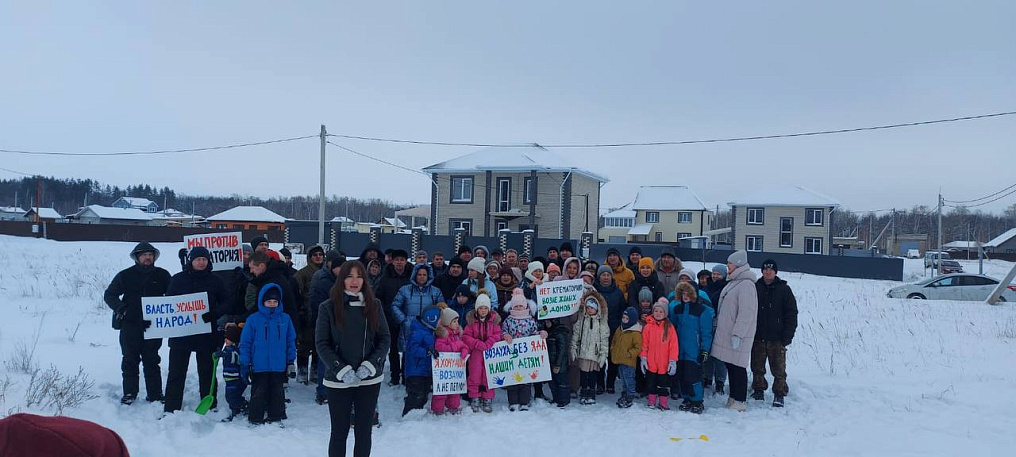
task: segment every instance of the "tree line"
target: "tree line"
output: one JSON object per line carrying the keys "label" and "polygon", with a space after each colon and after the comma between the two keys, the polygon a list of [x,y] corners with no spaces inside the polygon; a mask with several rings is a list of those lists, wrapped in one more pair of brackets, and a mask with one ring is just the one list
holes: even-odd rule
{"label": "tree line", "polygon": [[[147,184],[131,185],[124,188],[99,182],[91,179],[60,179],[48,177],[42,179],[42,207],[52,207],[62,215],[75,214],[82,206],[94,204],[108,206],[121,197],[140,197],[156,202],[161,210],[171,208],[186,213],[207,217],[240,205],[262,206],[285,217],[300,220],[317,220],[319,201],[318,196],[280,196],[265,198],[236,194],[228,196],[196,196],[181,194],[168,187],[157,188]],[[395,211],[408,207],[379,198],[359,199],[334,195],[326,199],[326,216],[330,219],[337,216],[346,216],[355,221],[364,222],[369,221],[374,222],[383,217],[393,217]],[[23,209],[36,206],[38,184],[37,177],[26,177],[18,179],[0,179],[0,206],[17,206]]]}

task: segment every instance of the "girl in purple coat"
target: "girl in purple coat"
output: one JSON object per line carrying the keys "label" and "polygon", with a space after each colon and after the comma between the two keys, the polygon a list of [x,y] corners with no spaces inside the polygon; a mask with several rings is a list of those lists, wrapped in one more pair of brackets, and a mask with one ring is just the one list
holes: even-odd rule
{"label": "girl in purple coat", "polygon": [[[548,334],[545,330],[541,330],[533,316],[535,312],[535,303],[532,307],[526,300],[522,289],[517,288],[512,291],[512,297],[509,302],[510,310],[509,315],[502,324],[502,337],[504,341],[510,344],[514,338],[534,336],[538,334],[545,340]],[[527,411],[529,407],[531,388],[527,383],[506,387],[510,411]]]}
{"label": "girl in purple coat", "polygon": [[[467,363],[470,351],[462,339],[462,333],[457,312],[449,308],[442,309],[438,328],[435,331],[435,341],[434,345],[436,352],[458,352]],[[461,411],[460,407],[461,397],[458,393],[447,395],[432,395],[431,410],[437,415],[442,415],[445,411],[446,406],[449,413],[453,415],[457,414]]]}
{"label": "girl in purple coat", "polygon": [[483,364],[483,352],[502,340],[501,319],[499,315],[491,312],[491,303],[489,297],[485,294],[480,294],[476,301],[474,310],[470,311],[466,316],[467,325],[463,333],[462,340],[470,351],[467,370],[468,375],[467,382],[468,395],[472,412],[478,412],[482,409],[486,413],[492,413],[492,402],[495,396],[495,389],[488,389],[486,371]]}

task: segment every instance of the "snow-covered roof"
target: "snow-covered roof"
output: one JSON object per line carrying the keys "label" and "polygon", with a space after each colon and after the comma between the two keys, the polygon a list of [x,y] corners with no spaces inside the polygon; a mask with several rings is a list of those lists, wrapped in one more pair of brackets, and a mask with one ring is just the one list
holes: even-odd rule
{"label": "snow-covered roof", "polygon": [[591,178],[600,182],[609,182],[606,176],[579,168],[561,154],[544,148],[536,144],[527,146],[487,148],[453,159],[426,167],[422,170],[427,173],[475,173],[481,171],[489,171],[526,172],[531,171],[544,172],[571,172]]}
{"label": "snow-covered roof", "polygon": [[[38,209],[39,216],[43,219],[59,219],[64,217],[53,208],[42,207]],[[35,207],[31,207],[25,214],[33,213],[37,210]]]}
{"label": "snow-covered roof", "polygon": [[632,218],[636,217],[636,211],[633,209],[631,209],[631,203],[625,205],[620,208],[608,212],[603,214],[602,217],[607,218]]}
{"label": "snow-covered roof", "polygon": [[403,222],[397,218],[389,218],[385,217],[383,220],[386,226],[387,225],[392,226],[398,228],[405,228],[407,225]]}
{"label": "snow-covered roof", "polygon": [[748,191],[746,196],[727,204],[734,206],[794,206],[837,207],[841,204],[832,198],[805,188],[801,186],[791,186],[781,187],[777,186],[771,188],[765,187]]}
{"label": "snow-covered roof", "polygon": [[189,219],[193,218],[196,219],[204,219],[200,216],[187,214],[177,210],[173,209],[167,209],[153,213],[149,213],[153,219]]}
{"label": "snow-covered roof", "polygon": [[208,221],[233,221],[256,222],[268,222],[283,223],[288,219],[261,206],[238,206],[230,209],[207,218]]}
{"label": "snow-covered roof", "polygon": [[77,218],[85,213],[90,212],[101,219],[139,220],[149,221],[153,219],[151,215],[135,208],[125,208],[109,207],[98,205],[90,205],[80,209],[73,217]]}
{"label": "snow-covered roof", "polygon": [[637,210],[707,210],[705,205],[694,192],[686,186],[640,186],[635,199],[632,205],[632,209]]}
{"label": "snow-covered roof", "polygon": [[133,207],[146,207],[154,203],[154,202],[148,199],[135,197],[122,197],[117,200],[123,200]]}
{"label": "snow-covered roof", "polygon": [[431,215],[431,205],[423,205],[414,207],[401,210],[395,212],[396,217],[402,216],[409,217],[416,217],[429,218]]}
{"label": "snow-covered roof", "polygon": [[990,248],[996,248],[1005,243],[1014,237],[1016,237],[1016,228],[1012,228],[984,244],[983,243],[983,247]]}
{"label": "snow-covered roof", "polygon": [[647,235],[651,232],[654,225],[655,224],[648,223],[636,225],[629,230],[627,235]]}
{"label": "snow-covered roof", "polygon": [[351,219],[343,216],[337,216],[332,219],[331,222],[347,223],[351,223],[355,222]]}
{"label": "snow-covered roof", "polygon": [[26,213],[26,211],[20,208],[16,207],[4,207],[0,206],[0,213],[9,213],[22,214],[22,215]]}
{"label": "snow-covered roof", "polygon": [[977,249],[977,241],[953,241],[943,245],[943,248],[948,249]]}

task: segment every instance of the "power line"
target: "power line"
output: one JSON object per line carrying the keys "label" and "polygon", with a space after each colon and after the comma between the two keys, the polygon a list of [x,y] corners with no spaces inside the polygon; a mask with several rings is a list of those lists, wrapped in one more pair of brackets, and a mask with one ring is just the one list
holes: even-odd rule
{"label": "power line", "polygon": [[10,172],[10,173],[22,175],[27,176],[36,176],[33,174],[31,174],[19,171],[6,168],[0,167],[0,170]]}
{"label": "power line", "polygon": [[[589,144],[539,144],[545,148],[604,148],[650,146],[664,146],[732,142],[801,137],[869,131],[928,125],[1015,115],[1016,111],[1003,112],[951,118],[873,126],[793,133],[692,140],[663,141],[651,142],[628,142]],[[328,134],[331,136],[359,140],[424,145],[513,148],[534,146],[534,143],[486,143],[416,140],[337,134]]]}
{"label": "power line", "polygon": [[969,205],[951,205],[947,204],[943,205],[955,208],[973,208],[989,204],[997,201],[1007,197],[1011,195],[1016,194],[1016,188],[1014,188],[1007,193],[998,196],[990,200],[985,201],[980,203]]}
{"label": "power line", "polygon": [[999,191],[993,193],[986,196],[975,199],[963,201],[955,201],[944,199],[943,200],[947,202],[960,204],[971,203],[990,198],[1007,191],[1011,189],[1016,188],[1016,184],[1012,185]]}
{"label": "power line", "polygon": [[94,152],[39,151],[0,149],[0,152],[7,153],[27,155],[70,156],[120,156],[143,155],[153,155],[195,152],[230,149],[288,142],[319,137],[318,135],[303,136],[256,142],[243,143],[209,147],[182,149],[174,149],[147,151]]}

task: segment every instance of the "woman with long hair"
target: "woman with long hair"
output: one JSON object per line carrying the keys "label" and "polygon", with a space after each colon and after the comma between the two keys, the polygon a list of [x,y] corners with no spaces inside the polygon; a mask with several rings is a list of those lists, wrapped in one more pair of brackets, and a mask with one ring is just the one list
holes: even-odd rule
{"label": "woman with long hair", "polygon": [[320,304],[315,334],[316,348],[326,367],[323,385],[328,388],[328,400],[331,428],[329,457],[345,456],[347,436],[350,428],[352,411],[355,416],[353,456],[365,457],[370,454],[373,415],[377,404],[385,357],[391,345],[391,337],[384,313],[367,281],[367,271],[360,261],[347,261],[340,269],[328,300]]}

